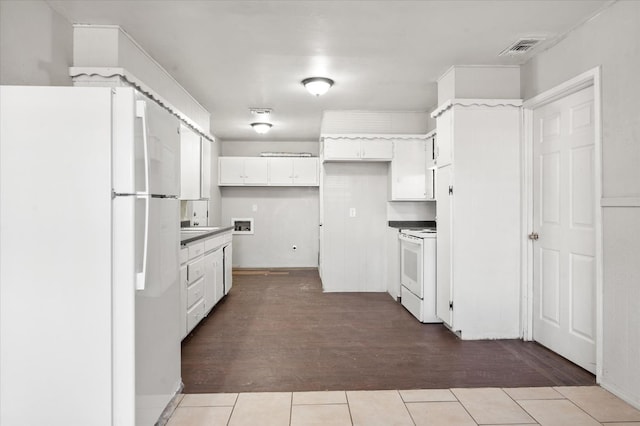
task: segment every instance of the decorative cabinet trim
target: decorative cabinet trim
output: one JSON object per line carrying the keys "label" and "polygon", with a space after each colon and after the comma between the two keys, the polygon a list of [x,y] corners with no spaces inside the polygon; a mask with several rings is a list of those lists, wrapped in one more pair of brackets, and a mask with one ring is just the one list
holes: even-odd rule
{"label": "decorative cabinet trim", "polygon": [[436,118],[446,111],[454,106],[459,106],[468,107],[472,106],[489,107],[521,107],[524,102],[520,99],[452,99],[447,101],[431,113],[431,118]]}
{"label": "decorative cabinet trim", "polygon": [[118,82],[117,79],[121,79],[127,84],[132,86],[152,99],[157,102],[170,112],[176,116],[185,124],[211,142],[215,141],[214,137],[206,132],[195,122],[186,115],[176,108],[164,98],[148,86],[141,80],[125,69],[120,67],[69,67],[69,74],[72,78],[74,82],[84,83],[98,80],[108,86]]}

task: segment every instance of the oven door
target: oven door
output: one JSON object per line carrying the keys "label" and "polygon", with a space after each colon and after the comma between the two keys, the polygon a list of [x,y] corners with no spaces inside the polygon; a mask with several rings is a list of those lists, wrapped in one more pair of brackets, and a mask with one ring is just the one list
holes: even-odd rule
{"label": "oven door", "polygon": [[399,236],[401,247],[401,284],[419,298],[423,300],[423,239],[400,233]]}

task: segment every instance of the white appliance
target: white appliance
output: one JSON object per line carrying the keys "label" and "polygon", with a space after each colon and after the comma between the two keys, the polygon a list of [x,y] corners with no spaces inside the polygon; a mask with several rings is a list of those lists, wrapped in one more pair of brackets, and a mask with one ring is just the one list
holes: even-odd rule
{"label": "white appliance", "polygon": [[399,234],[401,253],[401,287],[400,292],[401,304],[422,323],[438,323],[442,322],[436,315],[436,231],[431,229],[413,230],[403,230]]}
{"label": "white appliance", "polygon": [[228,294],[232,286],[233,277],[232,266],[232,242],[230,239],[223,247],[223,259],[224,281],[224,295]]}
{"label": "white appliance", "polygon": [[181,387],[180,356],[178,262],[179,232],[179,151],[178,118],[131,88],[26,87],[4,86],[0,87],[0,278],[0,423],[4,425],[153,425]]}

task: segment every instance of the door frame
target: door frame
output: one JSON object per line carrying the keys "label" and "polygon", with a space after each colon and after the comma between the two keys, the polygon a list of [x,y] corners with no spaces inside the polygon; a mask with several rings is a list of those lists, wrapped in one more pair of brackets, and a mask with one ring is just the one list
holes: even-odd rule
{"label": "door frame", "polygon": [[522,265],[522,334],[524,340],[533,340],[533,242],[528,239],[528,234],[533,231],[533,114],[535,109],[592,86],[594,98],[594,173],[595,267],[596,290],[595,294],[596,324],[596,382],[599,383],[602,375],[603,345],[603,276],[602,211],[601,203],[602,193],[602,152],[601,67],[597,66],[583,73],[525,101],[522,108],[523,129],[521,163],[522,171],[521,187],[522,191],[521,241]]}

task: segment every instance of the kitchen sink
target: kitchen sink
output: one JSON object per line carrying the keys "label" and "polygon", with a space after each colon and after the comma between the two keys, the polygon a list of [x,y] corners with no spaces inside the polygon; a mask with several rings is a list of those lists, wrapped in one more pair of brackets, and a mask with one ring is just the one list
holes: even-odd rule
{"label": "kitchen sink", "polygon": [[214,231],[220,229],[220,227],[212,227],[198,226],[194,226],[192,227],[183,227],[179,230],[182,232],[197,232],[210,231]]}

